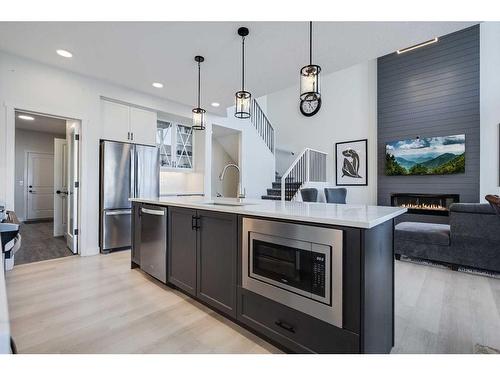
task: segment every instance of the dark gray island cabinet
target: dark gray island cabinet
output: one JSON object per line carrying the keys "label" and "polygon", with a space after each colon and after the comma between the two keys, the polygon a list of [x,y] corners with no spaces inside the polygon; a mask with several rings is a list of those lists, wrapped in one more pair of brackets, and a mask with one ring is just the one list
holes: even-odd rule
{"label": "dark gray island cabinet", "polygon": [[[242,209],[213,209],[202,204],[184,204],[158,201],[156,206],[167,211],[165,241],[157,242],[165,254],[165,264],[167,285],[182,291],[288,352],[303,353],[389,353],[394,345],[394,278],[393,219],[379,220],[375,226],[367,228],[292,220],[279,217],[249,215]],[[150,230],[141,228],[141,207],[146,204],[150,209],[154,202],[134,200],[132,268],[140,266],[141,232]]]}

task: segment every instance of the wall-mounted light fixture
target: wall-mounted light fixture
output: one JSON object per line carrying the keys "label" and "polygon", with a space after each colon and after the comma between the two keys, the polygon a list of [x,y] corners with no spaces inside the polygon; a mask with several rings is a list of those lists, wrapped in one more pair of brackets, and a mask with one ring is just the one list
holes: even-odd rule
{"label": "wall-mounted light fixture", "polygon": [[417,49],[434,43],[438,42],[439,39],[437,37],[422,43],[405,48],[395,51],[398,53],[396,54],[401,54]]}

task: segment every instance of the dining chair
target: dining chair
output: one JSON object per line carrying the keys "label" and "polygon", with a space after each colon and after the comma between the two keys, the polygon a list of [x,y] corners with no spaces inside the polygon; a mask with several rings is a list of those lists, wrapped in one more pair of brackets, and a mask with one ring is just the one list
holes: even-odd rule
{"label": "dining chair", "polygon": [[301,195],[303,203],[304,202],[317,202],[318,192],[319,191],[315,188],[305,188],[300,190]]}
{"label": "dining chair", "polygon": [[347,204],[346,203],[347,188],[324,188],[325,198],[327,203]]}

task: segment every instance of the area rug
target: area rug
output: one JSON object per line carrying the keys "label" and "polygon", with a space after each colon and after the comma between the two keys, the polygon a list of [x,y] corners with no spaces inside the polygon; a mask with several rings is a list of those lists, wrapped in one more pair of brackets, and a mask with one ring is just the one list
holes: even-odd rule
{"label": "area rug", "polygon": [[[493,272],[482,270],[462,266],[456,271],[466,273],[498,279],[500,279],[500,273]],[[421,264],[433,267],[444,269],[450,269],[450,267],[440,263],[422,259],[408,257],[403,255],[401,255],[400,261],[408,261],[406,262]]]}
{"label": "area rug", "polygon": [[500,350],[476,343],[474,346],[474,354],[500,354]]}

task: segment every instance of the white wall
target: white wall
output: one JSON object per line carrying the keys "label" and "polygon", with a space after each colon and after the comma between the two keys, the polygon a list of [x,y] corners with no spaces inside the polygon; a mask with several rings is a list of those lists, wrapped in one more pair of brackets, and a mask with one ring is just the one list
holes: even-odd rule
{"label": "white wall", "polygon": [[54,138],[66,138],[63,136],[59,136],[52,134],[22,129],[16,129],[15,148],[15,204],[14,209],[18,217],[21,221],[25,220],[25,187],[26,183],[25,178],[25,169],[26,165],[25,161],[26,151],[54,154]]}
{"label": "white wall", "polygon": [[[82,162],[80,195],[81,205],[86,210],[81,210],[81,226],[80,247],[82,255],[93,255],[98,253],[98,211],[99,193],[98,164],[100,129],[100,95],[168,113],[191,118],[191,108],[187,106],[155,97],[52,67],[19,57],[0,52],[0,123],[0,177],[0,200],[4,200],[10,209],[14,209],[14,152],[10,153],[11,147],[7,142],[14,137],[13,124],[13,108],[17,108],[82,120],[82,133],[81,156]],[[208,121],[212,121],[212,117],[207,115]]]}
{"label": "white wall", "polygon": [[216,137],[212,137],[212,168],[211,172],[212,180],[212,196],[216,196],[218,192],[225,197],[236,197],[237,193],[238,179],[239,179],[238,172],[233,168],[227,170],[223,181],[220,181],[219,176],[225,165],[232,163],[238,164],[238,160],[231,157],[225,150]]}
{"label": "white wall", "polygon": [[[241,132],[240,165],[242,172],[242,184],[248,198],[259,198],[266,193],[266,189],[271,187],[272,182],[274,181],[275,163],[274,155],[269,149],[256,130],[250,120],[235,119],[234,114],[234,107],[227,109],[227,117],[212,120],[213,124],[232,129],[237,130]],[[206,142],[206,148],[205,152],[207,163],[205,167],[207,171],[211,170],[210,162],[212,149],[211,142]],[[211,173],[205,173],[205,180],[206,196],[213,196],[217,192],[212,192],[209,179]],[[207,134],[212,134],[212,124],[210,124],[206,128]],[[210,191],[206,188],[210,185]]]}
{"label": "white wall", "polygon": [[308,147],[328,153],[327,162],[327,178],[330,185],[335,185],[334,150],[336,142],[368,138],[368,187],[348,187],[347,203],[376,204],[377,172],[377,60],[372,60],[322,77],[321,87],[322,99],[322,107],[316,115],[310,118],[303,117],[299,110],[299,89],[298,85],[267,95],[267,114],[276,132],[277,148],[292,151],[298,156],[304,148]]}
{"label": "white wall", "polygon": [[[93,255],[99,252],[98,241],[99,180],[98,176],[99,140],[101,135],[100,118],[100,97],[102,96],[191,119],[191,107],[97,80],[39,63],[20,57],[0,52],[0,177],[0,201],[5,201],[8,209],[14,209],[15,194],[14,189],[15,174],[14,167],[15,154],[14,147],[10,143],[14,136],[14,108],[82,120],[82,127],[80,193],[81,214],[80,221],[80,255]],[[200,155],[204,156],[201,168],[205,171],[211,171],[211,124],[216,123],[242,131],[243,181],[248,196],[257,197],[263,194],[272,181],[274,173],[274,157],[248,120],[237,120],[230,111],[230,116],[225,118],[207,114],[208,126],[201,138]],[[204,194],[211,196],[211,174],[198,171],[203,177]]]}
{"label": "white wall", "polygon": [[485,22],[480,24],[480,138],[481,155],[480,168],[480,198],[484,202],[484,196],[488,194],[500,194],[499,181],[499,139],[500,109],[500,22]]}

